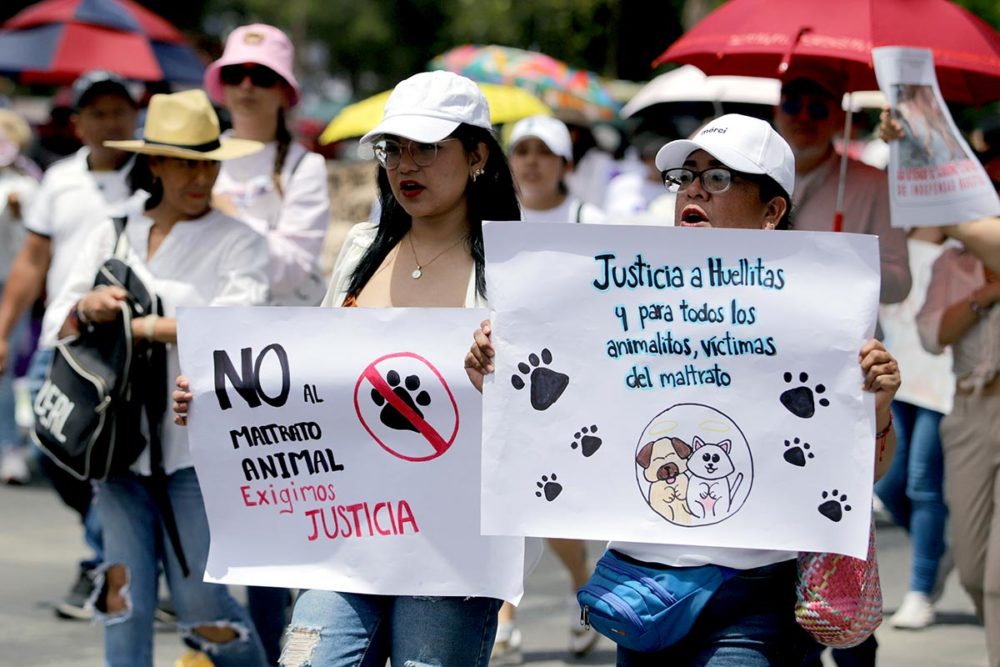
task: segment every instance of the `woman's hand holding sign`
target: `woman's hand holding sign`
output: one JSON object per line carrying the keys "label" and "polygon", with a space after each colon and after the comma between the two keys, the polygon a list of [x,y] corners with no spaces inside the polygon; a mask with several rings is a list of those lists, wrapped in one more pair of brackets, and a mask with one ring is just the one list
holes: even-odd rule
{"label": "woman's hand holding sign", "polygon": [[875,476],[878,480],[888,469],[893,457],[896,445],[895,431],[892,427],[891,404],[901,381],[897,362],[880,341],[874,339],[867,342],[859,351],[859,361],[864,378],[863,389],[875,393],[876,407],[876,448]]}
{"label": "woman's hand holding sign", "polygon": [[489,338],[491,331],[490,320],[483,320],[479,328],[474,333],[474,341],[465,359],[465,368],[468,376],[474,387],[481,392],[485,375],[494,371],[493,359],[495,351]]}
{"label": "woman's hand holding sign", "polygon": [[174,414],[174,423],[181,426],[186,426],[187,415],[193,395],[190,391],[190,385],[188,380],[185,376],[181,375],[176,378],[175,384],[176,388],[172,393],[171,397],[173,402],[172,407]]}

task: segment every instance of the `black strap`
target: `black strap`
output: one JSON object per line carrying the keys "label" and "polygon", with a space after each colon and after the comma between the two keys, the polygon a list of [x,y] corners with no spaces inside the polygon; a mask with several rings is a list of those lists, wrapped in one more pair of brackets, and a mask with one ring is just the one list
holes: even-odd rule
{"label": "black strap", "polygon": [[580,223],[582,218],[583,201],[578,201],[577,206],[575,218],[575,223]]}
{"label": "black strap", "polygon": [[[167,406],[166,395],[166,382],[167,354],[165,345],[160,343],[150,343],[144,351],[148,374],[146,381],[147,395],[143,397],[143,403],[146,414],[149,431],[150,464],[151,476],[148,482],[148,489],[160,513],[164,528],[176,556],[184,577],[190,574],[169,495],[167,475],[163,467],[163,456],[161,435],[163,418]],[[158,307],[158,314],[162,316],[162,307]]]}

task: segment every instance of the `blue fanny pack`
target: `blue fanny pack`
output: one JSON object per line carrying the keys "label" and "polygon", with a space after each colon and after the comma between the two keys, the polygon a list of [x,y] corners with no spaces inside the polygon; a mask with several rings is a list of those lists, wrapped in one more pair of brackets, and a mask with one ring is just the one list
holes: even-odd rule
{"label": "blue fanny pack", "polygon": [[598,562],[591,578],[576,594],[582,610],[581,621],[625,648],[640,652],[654,652],[668,647],[683,638],[690,630],[705,605],[724,582],[737,574],[738,570],[712,565],[693,567],[673,567],[640,563],[608,549]]}

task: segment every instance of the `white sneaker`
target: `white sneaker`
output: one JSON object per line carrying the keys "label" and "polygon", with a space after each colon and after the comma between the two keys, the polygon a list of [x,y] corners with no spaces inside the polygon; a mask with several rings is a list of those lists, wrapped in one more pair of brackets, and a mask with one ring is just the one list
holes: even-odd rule
{"label": "white sneaker", "polygon": [[29,483],[31,479],[30,469],[28,465],[29,449],[21,447],[16,447],[6,451],[0,459],[0,481],[10,485],[23,485]]}
{"label": "white sneaker", "polygon": [[935,611],[929,597],[924,593],[913,591],[906,593],[899,608],[890,619],[890,625],[898,629],[922,629],[934,623],[935,617]]}
{"label": "white sneaker", "polygon": [[522,636],[520,630],[512,624],[505,624],[498,627],[496,639],[491,654],[489,663],[490,667],[498,667],[522,664],[523,658],[521,649],[522,643]]}
{"label": "white sneaker", "polygon": [[591,626],[584,626],[581,621],[581,609],[575,595],[567,599],[567,607],[569,611],[570,632],[569,639],[569,651],[575,657],[579,658],[583,657],[593,649],[600,637],[599,633]]}

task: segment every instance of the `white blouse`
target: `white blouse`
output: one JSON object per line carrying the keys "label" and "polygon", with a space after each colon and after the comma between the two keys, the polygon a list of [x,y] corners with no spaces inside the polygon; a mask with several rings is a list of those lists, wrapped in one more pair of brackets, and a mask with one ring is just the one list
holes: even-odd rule
{"label": "white blouse", "polygon": [[[165,317],[176,317],[178,307],[263,305],[267,301],[269,280],[268,251],[264,237],[238,221],[215,210],[202,217],[175,224],[152,257],[148,257],[149,234],[153,221],[141,213],[131,214],[126,225],[125,235],[130,246],[127,261],[149,289],[159,296]],[[63,289],[56,298],[49,312],[66,314],[93,286],[95,275],[105,260],[114,254],[115,227],[110,220],[94,230],[78,250],[76,259]],[[174,425],[169,407],[163,421],[163,465],[167,474],[193,466],[187,439],[187,429]],[[168,396],[180,371],[176,345],[169,345],[166,378]],[[131,467],[135,473],[150,475],[148,448]]]}

